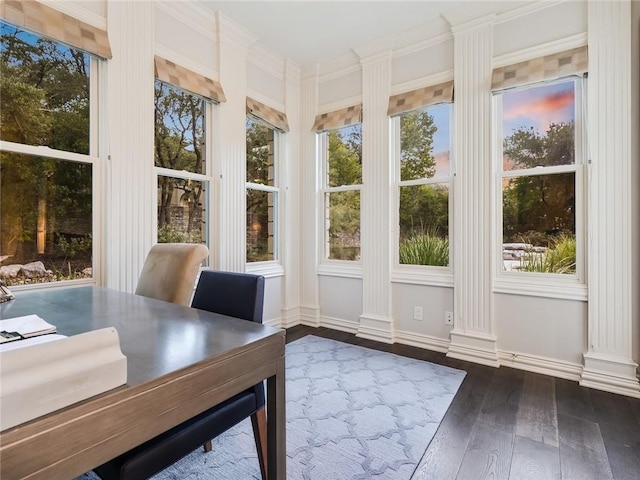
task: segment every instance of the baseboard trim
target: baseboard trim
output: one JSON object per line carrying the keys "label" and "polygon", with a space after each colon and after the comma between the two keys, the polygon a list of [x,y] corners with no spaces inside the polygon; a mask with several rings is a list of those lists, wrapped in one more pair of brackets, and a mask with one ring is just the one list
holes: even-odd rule
{"label": "baseboard trim", "polygon": [[505,366],[532,372],[570,380],[574,381],[578,381],[582,372],[582,365],[548,358],[540,356],[504,351],[499,351],[498,354],[501,366]]}
{"label": "baseboard trim", "polygon": [[358,322],[339,318],[324,316],[320,318],[320,326],[337,330],[353,334],[356,334],[358,330],[359,324]]}
{"label": "baseboard trim", "polygon": [[399,343],[442,353],[446,353],[448,350],[450,345],[450,341],[439,338],[413,332],[401,331],[396,330],[394,333],[395,340]]}
{"label": "baseboard trim", "polygon": [[493,367],[500,367],[500,362],[496,346],[497,339],[494,336],[483,334],[462,332],[453,330],[451,333],[451,342],[446,355],[449,357]]}
{"label": "baseboard trim", "polygon": [[637,365],[633,360],[616,356],[605,354],[589,352],[584,354],[584,366],[580,380],[580,385],[636,398],[640,398],[640,384],[637,375]]}

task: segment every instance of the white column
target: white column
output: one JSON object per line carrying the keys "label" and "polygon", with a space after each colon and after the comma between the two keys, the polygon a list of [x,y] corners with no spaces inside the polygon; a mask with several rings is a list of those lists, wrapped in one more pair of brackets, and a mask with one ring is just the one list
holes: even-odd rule
{"label": "white column", "polygon": [[632,358],[632,300],[639,292],[632,292],[632,258],[634,254],[631,237],[632,213],[632,182],[638,181],[631,174],[632,155],[631,150],[631,112],[630,108],[631,88],[631,6],[628,0],[613,2],[588,2],[589,83],[588,90],[588,132],[591,162],[589,167],[588,278],[589,301],[588,306],[588,350],[584,355],[584,369],[579,384],[617,393],[640,397],[640,388],[636,374],[637,365]]}
{"label": "white column", "polygon": [[320,177],[316,145],[316,135],[312,130],[318,103],[318,78],[317,65],[302,72],[300,107],[300,182],[301,188],[299,197],[301,206],[299,222],[300,228],[300,320],[305,325],[318,327],[320,314],[318,284],[318,226],[320,221],[317,216],[317,206],[319,191]]}
{"label": "white column", "polygon": [[363,272],[363,308],[358,329],[357,336],[389,343],[394,342],[393,321],[391,314],[390,252],[390,226],[389,209],[390,181],[391,169],[389,155],[389,121],[387,113],[391,80],[391,57],[394,37],[387,37],[356,50],[362,64],[363,99],[362,149],[363,157],[363,186],[361,196],[361,256]]}
{"label": "white column", "polygon": [[281,189],[281,197],[282,213],[280,218],[283,226],[280,230],[282,235],[280,243],[282,251],[282,262],[285,273],[283,280],[283,298],[281,313],[282,322],[281,326],[288,327],[298,323],[300,315],[300,266],[301,210],[300,206],[301,192],[300,184],[301,174],[301,144],[300,140],[301,104],[301,72],[299,67],[288,58],[285,63],[285,110],[290,130],[286,135],[286,150],[280,158],[280,165],[283,170]]}
{"label": "white column", "polygon": [[218,176],[219,184],[219,231],[212,233],[219,238],[218,264],[220,269],[231,271],[244,271],[246,262],[246,103],[247,77],[247,55],[249,46],[256,41],[255,37],[218,12],[219,54],[219,65],[220,79],[227,100],[219,106],[218,140],[219,164]]}
{"label": "white column", "polygon": [[453,258],[454,280],[454,322],[448,356],[491,366],[499,366],[494,323],[492,316],[491,267],[491,191],[491,106],[492,38],[493,14],[468,21],[457,22],[449,19],[454,37],[454,81],[455,89],[454,112],[454,143],[453,150],[456,166],[454,189],[453,237],[454,241]]}
{"label": "white column", "polygon": [[109,34],[113,56],[108,62],[107,74],[108,122],[108,144],[107,183],[105,191],[105,204],[106,218],[104,230],[105,248],[105,285],[111,288],[131,292],[135,290],[146,254],[155,241],[153,237],[154,227],[157,218],[156,195],[157,186],[154,171],[154,134],[152,126],[154,122],[154,2],[128,1],[110,2],[108,6]]}

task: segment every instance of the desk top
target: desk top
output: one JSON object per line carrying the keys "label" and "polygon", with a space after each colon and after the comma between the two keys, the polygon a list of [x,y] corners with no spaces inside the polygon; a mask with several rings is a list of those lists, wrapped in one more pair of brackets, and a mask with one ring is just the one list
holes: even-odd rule
{"label": "desk top", "polygon": [[122,351],[128,360],[127,386],[135,386],[190,366],[223,353],[229,354],[235,349],[282,332],[282,330],[213,313],[101,287],[79,287],[71,288],[17,292],[15,300],[0,305],[0,318],[4,319],[31,314],[36,314],[57,327],[57,333],[69,336],[107,327],[115,327],[118,332]]}

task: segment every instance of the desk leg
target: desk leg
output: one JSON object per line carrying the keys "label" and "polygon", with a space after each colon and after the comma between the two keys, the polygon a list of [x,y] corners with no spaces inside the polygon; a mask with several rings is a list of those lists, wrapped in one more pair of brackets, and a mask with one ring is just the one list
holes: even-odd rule
{"label": "desk leg", "polygon": [[286,480],[286,427],[285,398],[285,360],[283,356],[277,362],[277,375],[267,378],[267,440],[268,458],[267,462],[268,472],[268,480]]}

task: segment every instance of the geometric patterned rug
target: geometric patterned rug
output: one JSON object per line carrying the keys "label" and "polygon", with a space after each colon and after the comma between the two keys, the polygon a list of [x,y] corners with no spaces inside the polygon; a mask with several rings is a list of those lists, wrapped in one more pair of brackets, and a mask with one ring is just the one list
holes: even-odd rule
{"label": "geometric patterned rug", "polygon": [[[465,376],[465,372],[447,367],[315,336],[307,336],[286,345],[287,476],[289,480],[362,480],[367,479],[410,480]],[[154,477],[155,480],[200,480],[261,479],[250,422],[246,420],[215,439],[213,451],[207,454],[199,449]],[[79,478],[86,480],[97,478],[92,472]]]}

